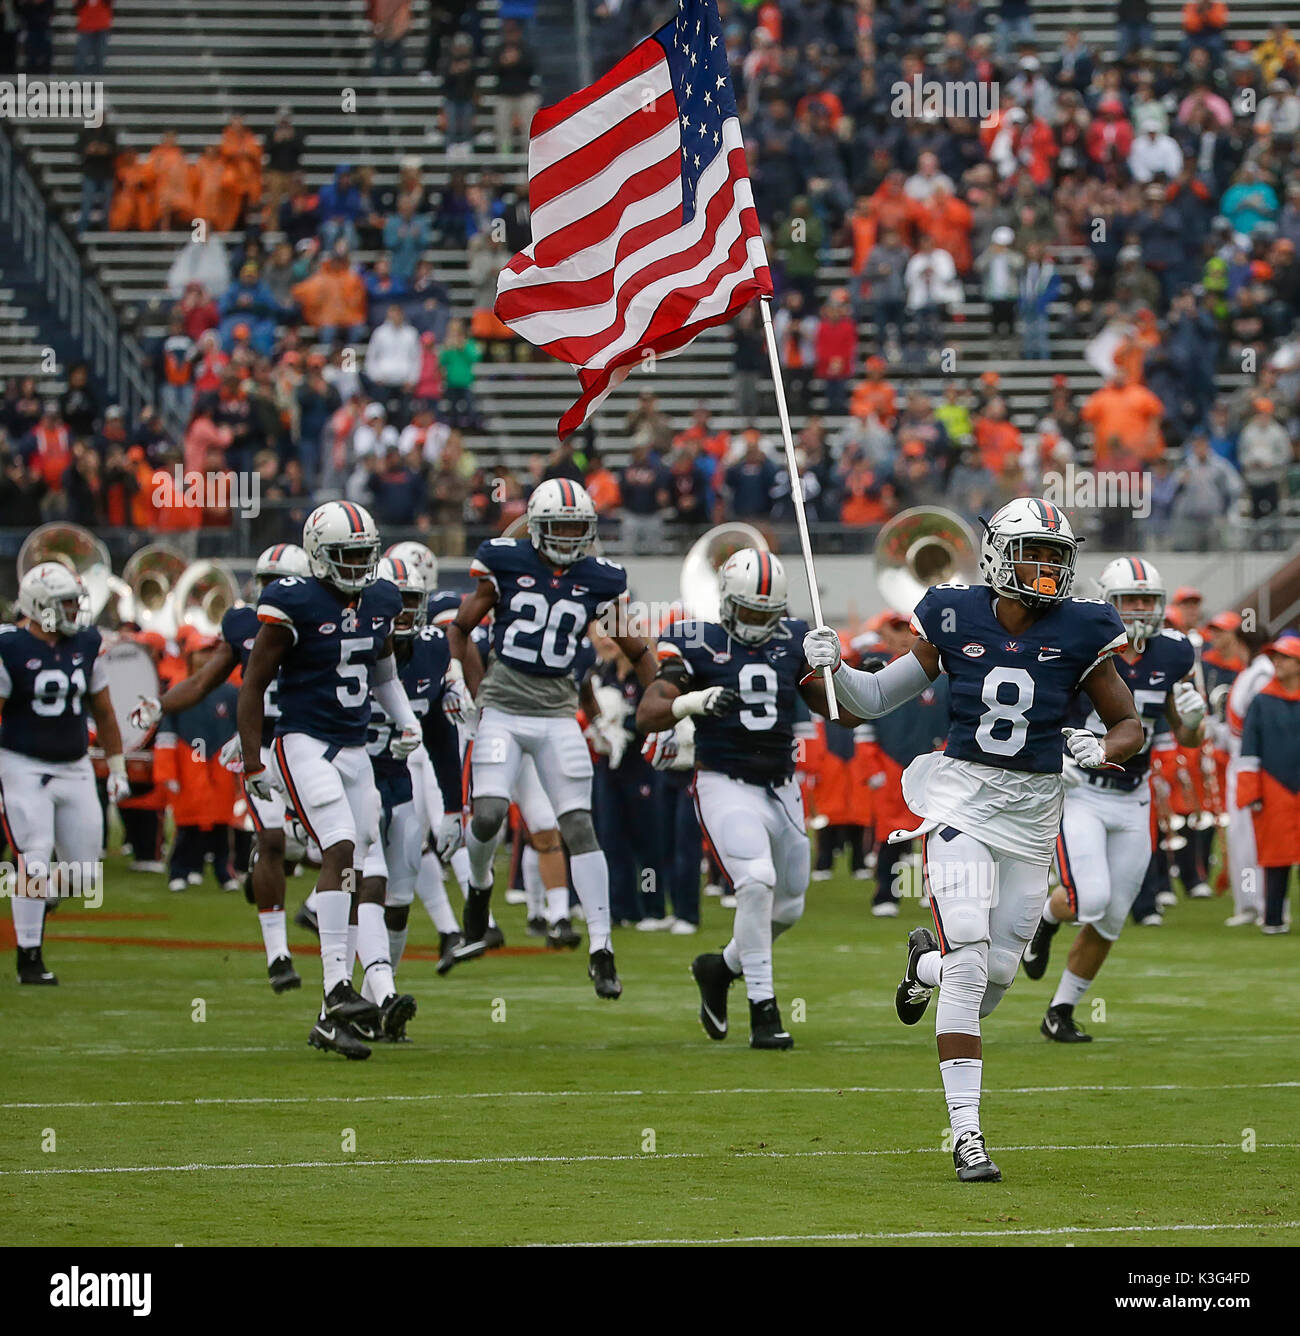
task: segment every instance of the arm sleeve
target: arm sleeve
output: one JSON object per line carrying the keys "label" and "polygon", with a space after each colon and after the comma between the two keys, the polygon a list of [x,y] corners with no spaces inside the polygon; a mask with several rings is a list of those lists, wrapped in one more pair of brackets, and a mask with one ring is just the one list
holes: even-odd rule
{"label": "arm sleeve", "polygon": [[842,664],[832,677],[837,697],[848,710],[862,718],[876,718],[888,713],[917,696],[932,683],[929,675],[914,654],[907,653],[874,673],[864,672]]}
{"label": "arm sleeve", "polygon": [[377,660],[371,672],[370,683],[372,694],[398,729],[418,728],[418,724],[405,690],[397,676],[395,662],[392,656],[388,655]]}
{"label": "arm sleeve", "polygon": [[424,745],[430,758],[441,794],[444,812],[455,813],[462,808],[461,769],[457,729],[436,706],[425,718],[423,726]]}

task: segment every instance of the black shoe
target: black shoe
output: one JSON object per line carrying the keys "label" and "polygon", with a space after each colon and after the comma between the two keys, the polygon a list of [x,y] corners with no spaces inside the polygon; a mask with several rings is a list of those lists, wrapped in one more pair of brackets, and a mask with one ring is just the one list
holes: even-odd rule
{"label": "black shoe", "polygon": [[295,971],[290,957],[286,955],[278,958],[268,967],[268,975],[273,991],[278,994],[288,990],[297,989],[301,987],[301,978]]}
{"label": "black shoe", "polygon": [[575,949],[581,942],[581,936],[573,927],[569,918],[565,917],[558,920],[546,929],[546,945],[552,949]]}
{"label": "black shoe", "polygon": [[317,1020],[307,1040],[311,1046],[326,1051],[335,1052],[353,1060],[362,1060],[371,1056],[371,1049],[361,1041],[346,1021],[333,1017]]}
{"label": "black shoe", "polygon": [[978,1131],[964,1132],[957,1140],[952,1154],[958,1178],[963,1182],[1000,1182],[1002,1178],[1000,1170],[988,1155],[982,1133]]}
{"label": "black shoe", "polygon": [[455,949],[463,944],[464,940],[463,936],[459,931],[440,934],[439,951],[439,960],[435,971],[440,975],[444,975],[452,969],[456,962],[454,955]]}
{"label": "black shoe", "polygon": [[793,1038],[784,1028],[775,997],[757,1003],[750,1001],[750,1047],[760,1049],[786,1050],[793,1047]]}
{"label": "black shoe", "polygon": [[1022,962],[1026,975],[1033,980],[1041,979],[1048,968],[1052,940],[1060,925],[1047,922],[1044,918],[1039,924],[1030,943],[1023,953]]}
{"label": "black shoe", "polygon": [[453,945],[440,959],[435,971],[440,975],[445,975],[456,965],[466,961],[475,959],[485,954],[487,947],[486,940],[470,940],[467,935],[461,935],[460,941]]}
{"label": "black shoe", "polygon": [[19,984],[54,986],[58,983],[57,977],[45,967],[41,946],[30,948],[17,948],[17,976]]}
{"label": "black shoe", "polygon": [[394,993],[388,997],[380,1007],[380,1029],[382,1036],[391,1042],[406,1042],[405,1026],[407,1021],[415,1016],[417,1009],[416,1001],[412,995]]}
{"label": "black shoe", "polygon": [[480,889],[469,885],[462,919],[464,936],[466,944],[483,944],[489,930],[491,886]]}
{"label": "black shoe", "polygon": [[506,942],[503,931],[498,925],[490,923],[483,939],[486,950],[494,950],[505,946]]}
{"label": "black shoe", "polygon": [[338,982],[325,998],[324,1009],[327,1018],[344,1020],[354,1027],[374,1032],[379,1029],[379,1008],[356,992],[350,980],[345,979]]}
{"label": "black shoe", "polygon": [[305,903],[295,912],[294,923],[319,937],[319,927],[316,913]]}
{"label": "black shoe", "polygon": [[1040,1032],[1049,1040],[1061,1043],[1082,1043],[1091,1042],[1094,1037],[1081,1029],[1074,1020],[1073,1015],[1074,1007],[1068,1003],[1049,1007],[1040,1026]]}
{"label": "black shoe", "polygon": [[543,917],[537,917],[529,918],[526,923],[526,935],[534,937],[545,938],[548,933],[548,929],[546,921]]}
{"label": "black shoe", "polygon": [[896,991],[895,1004],[899,1019],[906,1025],[913,1025],[919,1021],[928,1007],[934,989],[920,982],[917,972],[917,965],[921,956],[931,951],[939,950],[937,940],[928,928],[918,926],[909,933],[907,941],[907,961],[904,976]]}
{"label": "black shoe", "polygon": [[622,986],[616,972],[613,952],[607,948],[590,953],[588,973],[594,984],[596,995],[601,998],[615,1000],[621,996]]}
{"label": "black shoe", "polygon": [[701,1001],[699,1019],[709,1038],[719,1041],[725,1039],[728,1032],[728,990],[738,975],[733,974],[721,953],[707,953],[696,956],[690,967],[690,972],[699,989]]}

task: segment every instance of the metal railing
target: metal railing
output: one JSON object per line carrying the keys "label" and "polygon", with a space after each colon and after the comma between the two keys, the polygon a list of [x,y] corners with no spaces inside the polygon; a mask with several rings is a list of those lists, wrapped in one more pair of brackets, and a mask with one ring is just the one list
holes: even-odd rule
{"label": "metal railing", "polygon": [[45,296],[92,371],[131,420],[153,399],[152,382],[143,351],[135,339],[121,331],[116,312],[98,281],[86,271],[76,248],[22,160],[9,132],[0,126],[0,222],[21,254],[31,279],[44,286]]}

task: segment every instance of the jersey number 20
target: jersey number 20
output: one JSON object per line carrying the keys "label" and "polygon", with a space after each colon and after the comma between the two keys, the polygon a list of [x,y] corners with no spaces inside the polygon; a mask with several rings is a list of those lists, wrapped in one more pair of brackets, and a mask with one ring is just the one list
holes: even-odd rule
{"label": "jersey number 20", "polygon": [[540,641],[540,661],[550,668],[565,669],[572,663],[578,640],[588,620],[588,613],[581,603],[568,599],[560,599],[551,605],[541,593],[519,592],[512,597],[509,607],[515,616],[505,631],[501,651],[504,657],[524,663],[538,663],[539,647],[521,643],[522,639],[543,631]]}

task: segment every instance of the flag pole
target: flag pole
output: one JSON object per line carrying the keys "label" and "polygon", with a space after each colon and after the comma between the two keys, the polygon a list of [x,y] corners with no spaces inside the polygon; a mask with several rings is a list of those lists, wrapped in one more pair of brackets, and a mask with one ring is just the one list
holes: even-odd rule
{"label": "flag pole", "polygon": [[[760,302],[768,352],[781,425],[792,496],[815,624],[822,625],[823,619],[799,474],[774,329],[770,313],[770,297],[763,297]],[[829,719],[838,721],[839,713],[831,669],[826,667],[823,672]]]}

